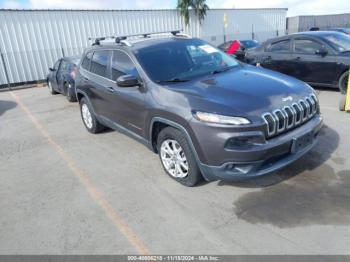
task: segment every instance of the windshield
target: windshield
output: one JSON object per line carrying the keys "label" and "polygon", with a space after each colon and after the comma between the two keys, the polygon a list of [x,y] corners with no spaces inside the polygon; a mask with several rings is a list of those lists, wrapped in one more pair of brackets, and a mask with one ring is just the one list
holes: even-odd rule
{"label": "windshield", "polygon": [[336,33],[334,34],[324,35],[323,38],[329,43],[339,52],[350,51],[350,37],[344,34],[338,33],[340,34]]}
{"label": "windshield", "polygon": [[253,48],[259,46],[259,43],[257,41],[253,40],[240,40],[240,41],[243,45],[244,47],[248,49]]}
{"label": "windshield", "polygon": [[173,82],[188,81],[196,77],[209,74],[219,73],[230,69],[238,65],[238,62],[218,49],[199,39],[192,39],[190,40],[186,40],[166,41],[166,42],[135,50],[135,55],[152,81],[159,83],[166,82]]}

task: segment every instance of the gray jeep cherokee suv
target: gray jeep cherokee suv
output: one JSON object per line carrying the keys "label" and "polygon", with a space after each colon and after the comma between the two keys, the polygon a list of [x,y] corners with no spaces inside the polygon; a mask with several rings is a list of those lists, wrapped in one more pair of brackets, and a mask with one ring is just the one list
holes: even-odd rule
{"label": "gray jeep cherokee suv", "polygon": [[203,177],[207,180],[233,180],[250,178],[275,171],[298,159],[315,145],[319,131],[322,125],[318,101],[313,89],[305,83],[294,78],[275,72],[240,63],[203,40],[188,37],[178,32],[172,32],[170,36],[153,38],[148,34],[131,41],[125,37],[112,37],[114,43],[106,43],[104,38],[95,39],[95,44],[84,52],[76,79],[76,92],[80,105],[83,122],[89,132],[96,133],[107,127],[119,130],[143,143],[158,155],[166,172],[170,177],[187,186],[195,186]]}

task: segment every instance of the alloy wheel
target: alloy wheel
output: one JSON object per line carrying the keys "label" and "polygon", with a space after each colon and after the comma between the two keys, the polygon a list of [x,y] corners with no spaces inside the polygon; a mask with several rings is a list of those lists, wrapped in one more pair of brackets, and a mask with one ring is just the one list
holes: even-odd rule
{"label": "alloy wheel", "polygon": [[89,109],[87,105],[86,104],[82,104],[82,115],[85,125],[90,129],[93,127],[93,123],[91,114]]}
{"label": "alloy wheel", "polygon": [[162,142],[160,150],[161,158],[163,164],[167,172],[172,176],[176,178],[184,178],[188,176],[189,168],[187,159],[183,150],[179,143],[175,140],[169,139],[167,139]]}

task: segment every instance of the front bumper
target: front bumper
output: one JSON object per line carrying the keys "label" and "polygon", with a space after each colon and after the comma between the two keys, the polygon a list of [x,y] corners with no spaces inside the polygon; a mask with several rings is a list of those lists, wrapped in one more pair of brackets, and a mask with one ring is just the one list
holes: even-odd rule
{"label": "front bumper", "polygon": [[[242,152],[245,156],[253,156],[254,160],[250,160],[248,157],[246,161],[238,160],[237,162],[236,158],[241,159],[236,151],[232,156],[233,160],[231,161],[226,161],[220,165],[211,165],[200,162],[199,165],[201,171],[204,177],[207,181],[219,180],[234,181],[246,179],[263,175],[274,172],[292,163],[304,155],[316,145],[318,139],[317,137],[323,123],[321,116],[318,115],[303,125],[297,128],[270,140],[265,144],[252,149],[250,155],[248,151]],[[313,139],[311,144],[293,153],[292,145],[294,140],[306,134],[310,134]]]}

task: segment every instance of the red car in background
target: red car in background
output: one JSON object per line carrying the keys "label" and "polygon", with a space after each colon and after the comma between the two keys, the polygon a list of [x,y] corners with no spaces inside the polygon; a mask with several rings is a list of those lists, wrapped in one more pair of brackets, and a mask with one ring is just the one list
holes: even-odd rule
{"label": "red car in background", "polygon": [[[231,40],[218,46],[219,49],[234,56],[237,59],[243,62],[245,62],[245,52],[249,49],[255,48],[260,46],[259,42],[255,40]],[[234,51],[231,53],[227,51],[229,51]]]}

